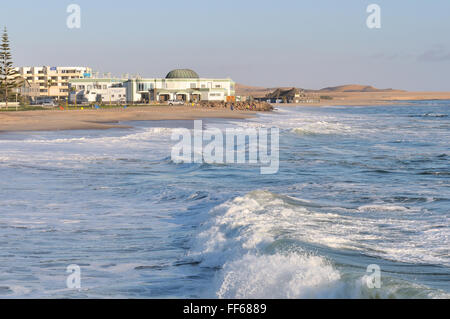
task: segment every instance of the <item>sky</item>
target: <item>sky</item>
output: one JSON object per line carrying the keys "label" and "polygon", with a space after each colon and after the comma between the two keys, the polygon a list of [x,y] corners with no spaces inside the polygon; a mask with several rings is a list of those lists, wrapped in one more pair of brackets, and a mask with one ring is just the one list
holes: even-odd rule
{"label": "sky", "polygon": [[[15,66],[88,66],[101,73],[110,72],[118,77],[126,73],[146,77],[163,77],[174,68],[192,68],[202,77],[229,77],[241,84],[266,87],[291,86],[313,89],[346,84],[372,85],[379,88],[391,88],[420,91],[450,91],[450,0],[423,1],[419,0],[348,0],[344,1],[328,0],[225,0],[176,0],[164,1],[142,0],[18,0],[12,1],[0,0],[0,27],[7,26]],[[369,15],[366,11],[369,4],[378,4],[381,9],[381,29],[369,29],[365,23]],[[77,3],[81,9],[81,28],[67,28],[67,6]]]}

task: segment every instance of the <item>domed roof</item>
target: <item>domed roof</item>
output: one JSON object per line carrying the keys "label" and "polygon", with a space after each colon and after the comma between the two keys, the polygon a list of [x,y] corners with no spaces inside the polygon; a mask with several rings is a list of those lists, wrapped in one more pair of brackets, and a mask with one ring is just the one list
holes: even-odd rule
{"label": "domed roof", "polygon": [[182,78],[186,79],[193,78],[199,78],[199,76],[195,71],[188,69],[177,69],[171,71],[166,75],[166,79],[173,79]]}

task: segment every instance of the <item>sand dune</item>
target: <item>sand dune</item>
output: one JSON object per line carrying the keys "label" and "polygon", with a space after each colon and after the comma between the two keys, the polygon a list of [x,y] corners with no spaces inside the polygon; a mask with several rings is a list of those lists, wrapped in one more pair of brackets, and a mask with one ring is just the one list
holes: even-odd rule
{"label": "sand dune", "polygon": [[[386,104],[405,103],[406,101],[429,100],[450,100],[450,92],[432,92],[428,91],[420,92],[415,92],[393,89],[379,89],[369,85],[363,85],[352,84],[325,88],[318,90],[309,90],[305,89],[305,92],[315,98],[326,96],[332,99],[322,99],[320,103],[306,103],[298,105],[372,105]],[[236,84],[236,95],[252,96],[260,98],[271,92],[277,88],[271,88],[253,87],[246,85]]]}
{"label": "sand dune", "polygon": [[[406,91],[399,90],[395,90],[390,88],[388,89],[379,89],[369,85],[361,85],[352,84],[348,85],[344,85],[332,87],[322,88],[324,89],[317,90],[317,92],[404,92]],[[313,91],[315,90],[311,90],[309,91]]]}

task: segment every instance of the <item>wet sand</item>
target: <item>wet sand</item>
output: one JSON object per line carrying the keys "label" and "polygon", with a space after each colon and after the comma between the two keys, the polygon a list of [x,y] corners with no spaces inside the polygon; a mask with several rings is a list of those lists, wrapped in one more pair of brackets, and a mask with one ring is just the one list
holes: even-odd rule
{"label": "wet sand", "polygon": [[243,119],[255,116],[256,112],[248,111],[232,111],[228,109],[202,108],[198,108],[186,106],[149,106],[147,107],[136,107],[104,109],[96,110],[92,109],[78,110],[43,110],[11,112],[0,112],[0,132],[19,131],[37,131],[60,130],[101,129],[107,129],[120,127],[124,128],[128,126],[119,123],[124,121],[163,120],[191,120],[205,118],[216,118]]}

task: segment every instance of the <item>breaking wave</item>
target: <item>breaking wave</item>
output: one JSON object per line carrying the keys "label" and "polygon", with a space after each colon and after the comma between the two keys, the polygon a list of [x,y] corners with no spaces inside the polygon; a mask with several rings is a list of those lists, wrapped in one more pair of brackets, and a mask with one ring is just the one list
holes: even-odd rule
{"label": "breaking wave", "polygon": [[321,135],[342,134],[347,134],[352,132],[352,128],[346,125],[338,123],[331,123],[324,121],[320,121],[313,123],[305,123],[303,126],[294,128],[293,127],[292,132],[301,135]]}
{"label": "breaking wave", "polygon": [[[139,132],[121,136],[97,137],[91,137],[69,138],[47,139],[28,139],[23,141],[25,143],[51,144],[58,143],[94,143],[92,144],[101,143],[122,143],[125,141],[148,141],[150,137],[159,136],[170,136],[170,135],[174,129],[171,128],[156,127],[152,128],[148,128],[141,132]],[[13,140],[3,140],[2,143],[9,142],[18,142]]]}
{"label": "breaking wave", "polygon": [[[210,213],[211,217],[195,240],[194,246],[189,255],[201,262],[201,266],[219,270],[212,291],[207,293],[220,298],[364,298],[441,297],[441,294],[427,288],[387,277],[383,283],[383,289],[369,289],[366,284],[365,269],[349,270],[334,264],[326,258],[303,247],[306,242],[328,246],[334,248],[361,249],[358,243],[364,236],[365,230],[354,231],[365,223],[358,217],[353,227],[351,220],[334,213],[318,212],[324,207],[288,197],[276,195],[267,191],[254,191],[242,197],[238,197],[215,208]],[[385,209],[390,212],[405,211],[401,207],[392,206]],[[357,211],[369,211],[378,208],[366,206]],[[374,222],[365,227],[374,227]]]}

